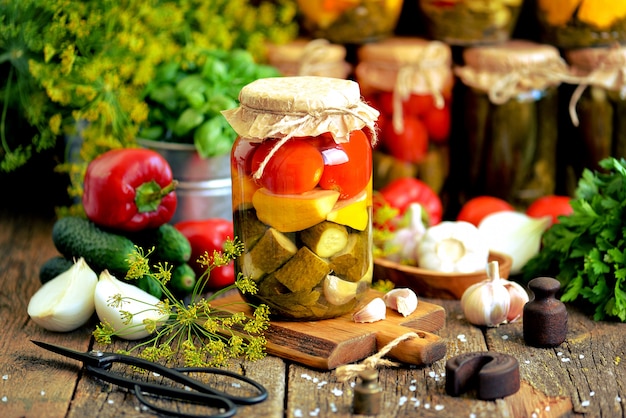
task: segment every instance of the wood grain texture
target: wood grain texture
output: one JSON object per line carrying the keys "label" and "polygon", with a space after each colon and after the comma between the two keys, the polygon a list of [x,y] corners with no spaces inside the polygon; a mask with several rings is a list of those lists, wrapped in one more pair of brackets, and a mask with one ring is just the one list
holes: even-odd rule
{"label": "wood grain texture", "polygon": [[[342,365],[361,360],[377,352],[389,342],[409,332],[416,332],[421,337],[404,340],[390,352],[389,356],[410,364],[428,364],[440,359],[445,355],[445,342],[433,332],[440,330],[445,324],[445,311],[441,306],[424,301],[420,301],[415,312],[406,317],[388,307],[386,319],[371,323],[355,323],[350,314],[336,318],[317,321],[303,321],[295,322],[272,320],[266,335],[268,353],[315,368],[330,370]],[[226,309],[233,305],[241,310],[240,297],[237,293],[217,301],[212,305]],[[361,302],[361,306],[382,294],[371,289]]]}

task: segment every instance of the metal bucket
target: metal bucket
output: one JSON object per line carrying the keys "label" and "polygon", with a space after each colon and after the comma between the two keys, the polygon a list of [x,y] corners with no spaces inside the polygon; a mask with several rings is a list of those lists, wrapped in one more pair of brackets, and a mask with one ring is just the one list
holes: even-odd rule
{"label": "metal bucket", "polygon": [[230,169],[230,154],[204,159],[200,157],[193,145],[138,139],[137,142],[143,147],[157,151],[167,160],[171,167],[174,178],[179,182],[176,191],[178,199],[177,209],[171,222],[175,223],[184,220],[196,220],[212,218],[220,218],[232,221],[232,185]]}

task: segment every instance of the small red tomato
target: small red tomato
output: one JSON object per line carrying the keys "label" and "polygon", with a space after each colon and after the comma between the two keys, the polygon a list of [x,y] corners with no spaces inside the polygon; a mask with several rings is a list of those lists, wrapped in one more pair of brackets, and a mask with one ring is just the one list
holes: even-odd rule
{"label": "small red tomato", "polygon": [[402,161],[413,163],[419,163],[424,160],[428,151],[428,133],[424,124],[418,119],[414,117],[405,117],[403,131],[397,134],[391,122],[384,125],[384,131],[380,133],[384,138],[385,147],[390,155]]}
{"label": "small red tomato", "polygon": [[404,108],[406,113],[410,115],[417,116],[422,116],[433,109],[436,109],[433,96],[431,95],[423,95],[411,94],[408,99],[404,104]]}
{"label": "small red tomato", "polygon": [[[265,188],[276,194],[300,194],[311,190],[316,187],[322,175],[324,168],[324,161],[322,155],[316,147],[302,138],[293,138],[278,148],[266,164],[259,182]],[[257,148],[251,160],[251,172],[255,173],[270,152],[276,145],[277,141],[266,141]]]}
{"label": "small red tomato", "polygon": [[558,216],[567,216],[574,212],[570,203],[571,199],[569,196],[551,195],[541,197],[532,202],[530,206],[526,209],[526,215],[537,218],[548,216],[551,216],[552,220],[552,224],[558,223]]}
{"label": "small red tomato", "polygon": [[348,199],[356,195],[365,189],[372,175],[372,151],[369,139],[365,133],[360,130],[350,132],[350,137],[348,142],[337,144],[332,140],[325,145],[322,145],[321,153],[324,160],[324,169],[321,177],[319,181],[319,186],[324,189],[331,190],[335,190],[340,192],[340,199]]}
{"label": "small red tomato", "polygon": [[505,200],[492,196],[477,196],[467,201],[462,207],[457,216],[457,221],[465,221],[471,223],[476,226],[489,214],[502,211],[515,211],[514,207]]}
{"label": "small red tomato", "polygon": [[436,143],[445,143],[449,137],[451,125],[450,107],[445,106],[441,109],[434,107],[425,113],[422,118],[429,135],[429,139]]}
{"label": "small red tomato", "polygon": [[404,214],[411,203],[420,203],[428,216],[429,225],[435,225],[442,221],[443,207],[441,200],[436,192],[426,183],[418,179],[410,177],[403,177],[392,181],[378,191],[380,195],[390,206],[399,210],[400,214]]}

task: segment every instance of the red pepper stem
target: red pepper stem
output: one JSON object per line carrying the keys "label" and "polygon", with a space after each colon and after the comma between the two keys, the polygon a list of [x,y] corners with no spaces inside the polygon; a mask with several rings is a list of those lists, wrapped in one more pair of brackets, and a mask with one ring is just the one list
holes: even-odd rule
{"label": "red pepper stem", "polygon": [[135,202],[138,212],[142,213],[155,211],[159,206],[162,199],[170,193],[174,191],[177,186],[178,182],[177,180],[173,180],[170,184],[162,188],[159,184],[152,180],[152,181],[141,184],[136,190]]}

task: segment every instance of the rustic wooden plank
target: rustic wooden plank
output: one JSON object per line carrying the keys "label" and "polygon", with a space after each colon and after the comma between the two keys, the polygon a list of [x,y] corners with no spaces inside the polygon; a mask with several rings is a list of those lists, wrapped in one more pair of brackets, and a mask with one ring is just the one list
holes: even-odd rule
{"label": "rustic wooden plank", "polygon": [[[397,368],[390,367],[380,369],[379,383],[383,389],[381,416],[411,416],[466,417],[473,413],[476,417],[508,416],[509,410],[505,401],[478,401],[469,396],[454,398],[447,395],[445,391],[445,361],[452,356],[469,351],[483,351],[487,349],[483,335],[481,330],[455,318],[461,314],[458,301],[426,300],[431,303],[441,305],[447,310],[446,325],[437,333],[445,340],[447,347],[446,357],[430,365],[422,366],[411,366],[403,365]],[[319,416],[352,417],[353,388],[358,379],[353,378],[345,382],[339,382],[335,373],[313,369],[299,364],[289,366],[289,387],[287,397],[287,416]]]}
{"label": "rustic wooden plank", "polygon": [[49,258],[57,254],[51,242],[50,234],[52,222],[46,219],[3,214],[0,230],[0,253],[4,257],[0,265],[0,321],[3,325],[3,333],[0,342],[0,399],[0,415],[4,417],[59,417],[65,415],[73,394],[76,378],[76,370],[43,350],[30,343],[31,338],[67,345],[79,349],[85,349],[89,339],[89,330],[85,327],[69,334],[48,332],[30,321],[27,312],[27,306],[31,296],[40,286],[38,275],[40,265]]}
{"label": "rustic wooden plank", "polygon": [[[341,365],[360,360],[377,352],[379,348],[390,340],[412,331],[432,332],[441,329],[445,323],[445,312],[442,307],[424,300],[419,303],[415,312],[407,317],[387,308],[387,319],[372,323],[355,323],[349,314],[336,318],[319,321],[303,321],[295,322],[272,320],[269,328],[266,332],[267,346],[268,353],[318,369],[333,369]],[[405,341],[398,345],[397,351],[389,354],[402,358],[411,358],[415,364],[429,363],[442,357],[443,344],[437,336],[422,333],[424,338]],[[228,309],[234,305],[238,311],[242,309],[241,298],[237,293],[214,302],[214,306]],[[381,294],[372,290],[364,297],[363,304]]]}
{"label": "rustic wooden plank", "polygon": [[626,373],[620,359],[625,358],[626,342],[626,323],[595,322],[587,315],[568,305],[568,334],[565,342],[555,348],[537,348],[526,345],[523,336],[523,323],[509,324],[487,331],[487,342],[491,350],[507,353],[517,358],[520,364],[521,379],[528,384],[527,392],[534,395],[515,399],[510,405],[517,413],[529,415],[535,413],[548,417],[575,416],[580,415],[617,417],[626,415],[623,398],[626,393]]}

